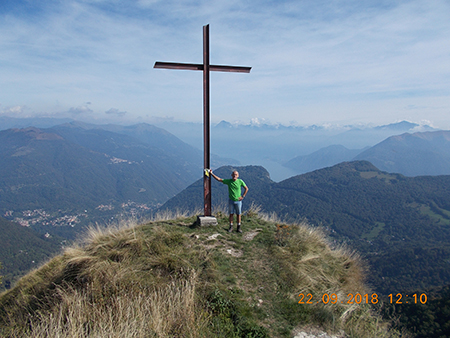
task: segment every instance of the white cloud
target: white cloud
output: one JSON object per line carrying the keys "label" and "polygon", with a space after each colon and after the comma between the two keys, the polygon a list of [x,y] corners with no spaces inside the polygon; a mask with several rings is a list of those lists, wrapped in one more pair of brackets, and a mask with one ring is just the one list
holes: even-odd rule
{"label": "white cloud", "polygon": [[105,111],[105,114],[110,115],[116,116],[118,117],[122,117],[126,115],[128,113],[125,111],[119,111],[118,109],[114,108],[110,108],[109,110]]}
{"label": "white cloud", "polygon": [[73,116],[84,115],[88,115],[86,114],[92,115],[93,111],[93,110],[88,107],[87,105],[82,105],[84,106],[72,107],[70,108],[68,112],[68,113]]}
{"label": "white cloud", "polygon": [[26,106],[15,106],[2,108],[0,104],[0,115],[3,115],[15,117],[25,117],[29,110]]}

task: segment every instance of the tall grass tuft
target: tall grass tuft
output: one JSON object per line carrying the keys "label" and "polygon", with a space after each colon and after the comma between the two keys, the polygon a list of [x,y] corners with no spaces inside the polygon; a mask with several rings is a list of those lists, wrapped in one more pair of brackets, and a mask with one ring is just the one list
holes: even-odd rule
{"label": "tall grass tuft", "polygon": [[[137,292],[126,289],[120,290],[107,299],[100,300],[93,294],[94,290],[78,290],[70,286],[59,287],[55,290],[59,299],[58,305],[53,308],[51,312],[40,311],[30,321],[29,332],[36,338],[58,337],[62,338],[85,337],[111,338],[116,337],[200,337],[207,323],[207,314],[199,309],[195,301],[195,291],[197,279],[193,272],[188,280],[180,281],[175,281],[151,291],[143,290]],[[10,337],[22,337],[23,332],[14,332]]]}

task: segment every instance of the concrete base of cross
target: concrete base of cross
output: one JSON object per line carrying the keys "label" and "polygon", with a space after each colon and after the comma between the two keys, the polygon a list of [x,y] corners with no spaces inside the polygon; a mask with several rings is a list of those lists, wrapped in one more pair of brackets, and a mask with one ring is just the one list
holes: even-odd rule
{"label": "concrete base of cross", "polygon": [[218,223],[216,218],[212,216],[197,216],[197,221],[196,223],[200,226],[206,226],[217,225]]}

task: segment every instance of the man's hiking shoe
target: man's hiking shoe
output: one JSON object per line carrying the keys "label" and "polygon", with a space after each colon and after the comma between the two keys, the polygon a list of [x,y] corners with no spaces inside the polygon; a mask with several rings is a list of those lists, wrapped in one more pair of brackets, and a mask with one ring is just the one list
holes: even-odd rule
{"label": "man's hiking shoe", "polygon": [[242,232],[241,228],[238,224],[236,232],[241,233],[242,233]]}
{"label": "man's hiking shoe", "polygon": [[234,226],[230,225],[228,231],[229,232],[231,233],[233,229],[233,227]]}

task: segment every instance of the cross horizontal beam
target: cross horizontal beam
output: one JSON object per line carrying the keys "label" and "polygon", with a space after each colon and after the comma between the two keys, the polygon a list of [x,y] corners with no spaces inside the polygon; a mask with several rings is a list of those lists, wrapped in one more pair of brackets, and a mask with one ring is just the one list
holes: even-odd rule
{"label": "cross horizontal beam", "polygon": [[[172,62],[160,62],[156,61],[153,68],[168,69],[191,70],[203,71],[205,65],[201,64],[180,63]],[[250,73],[251,67],[239,66],[217,65],[209,65],[209,71],[231,72]]]}

